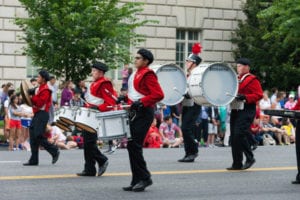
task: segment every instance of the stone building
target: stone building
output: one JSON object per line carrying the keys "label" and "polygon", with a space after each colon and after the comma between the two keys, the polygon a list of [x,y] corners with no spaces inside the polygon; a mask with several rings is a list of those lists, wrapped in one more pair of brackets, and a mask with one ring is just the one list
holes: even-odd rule
{"label": "stone building", "polygon": [[[131,49],[133,55],[138,47],[145,47],[151,49],[155,57],[155,64],[175,63],[183,67],[185,58],[191,50],[191,46],[196,42],[200,42],[203,47],[202,57],[204,62],[215,62],[220,61],[229,62],[233,62],[232,51],[235,47],[230,41],[233,32],[236,28],[238,19],[246,19],[241,10],[241,6],[245,0],[136,0],[145,3],[143,12],[138,15],[142,19],[156,20],[160,22],[156,24],[149,24],[136,30],[139,33],[146,35],[146,40],[137,47]],[[18,37],[23,34],[19,27],[13,24],[15,16],[21,17],[25,17],[26,13],[24,8],[22,8],[18,0],[0,0],[0,83],[11,81],[17,85],[21,80],[32,77],[35,73],[35,67],[31,66],[30,59],[22,54],[22,47],[26,44]],[[135,1],[133,0],[121,0],[124,2]]]}

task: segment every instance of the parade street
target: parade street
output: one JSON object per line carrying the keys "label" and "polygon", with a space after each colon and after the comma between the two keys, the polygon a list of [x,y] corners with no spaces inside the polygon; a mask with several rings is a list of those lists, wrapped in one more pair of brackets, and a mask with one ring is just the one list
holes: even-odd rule
{"label": "parade street", "polygon": [[131,175],[129,167],[128,154],[126,149],[118,149],[113,154],[108,155],[109,165],[106,173],[101,177],[78,177],[74,174],[83,170],[83,150],[72,150],[62,151],[59,160],[55,165],[51,165],[51,156],[45,151],[40,151],[40,166],[23,166],[22,163],[27,161],[30,156],[30,152],[21,151],[9,152],[3,149],[0,152],[0,169],[1,200],[34,200],[49,199],[58,200],[81,199],[99,199],[104,200],[109,199],[114,200],[118,199],[127,200],[165,200],[169,199],[176,200],[197,200],[201,199],[228,200],[266,200],[270,199],[275,200],[284,199],[288,200],[299,199],[300,193],[300,185],[292,185],[291,181],[295,179],[296,169],[295,145],[288,146],[267,146],[259,147],[255,152],[256,162],[251,169],[244,171],[226,171],[225,168],[231,166],[231,149],[227,147],[211,148],[200,148],[198,157],[194,163],[180,163],[176,161],[183,156],[184,152],[183,148],[165,149],[145,149],[144,153],[148,166],[152,173],[153,185],[147,188],[145,192],[126,192],[122,190],[122,186],[129,186]]}

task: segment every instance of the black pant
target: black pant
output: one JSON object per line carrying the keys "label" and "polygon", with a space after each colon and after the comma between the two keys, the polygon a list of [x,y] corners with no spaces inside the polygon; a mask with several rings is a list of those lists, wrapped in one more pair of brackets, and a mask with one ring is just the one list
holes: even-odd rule
{"label": "black pant", "polygon": [[254,158],[249,141],[250,130],[250,126],[253,121],[255,116],[256,110],[255,104],[245,104],[245,106],[244,110],[232,110],[231,112],[230,121],[230,125],[231,137],[230,135],[232,153],[233,161],[232,167],[237,168],[238,168],[242,167],[243,163],[243,153],[245,154],[247,162],[253,159]]}
{"label": "black pant", "polygon": [[198,152],[198,143],[196,140],[195,133],[194,135],[193,129],[198,116],[199,116],[201,110],[201,106],[196,104],[193,104],[195,105],[190,107],[184,106],[183,105],[182,114],[182,128],[184,143],[185,152],[186,156],[191,155],[197,154]]}
{"label": "black pant", "polygon": [[296,151],[297,163],[298,173],[296,179],[299,180],[300,180],[300,119],[297,120],[296,131]]}
{"label": "black pant", "polygon": [[84,157],[85,161],[84,170],[86,173],[92,174],[96,174],[96,166],[95,168],[96,161],[100,167],[101,166],[109,159],[106,156],[101,153],[97,145],[97,142],[98,136],[96,133],[92,133],[85,131],[81,132],[83,133],[84,147],[83,145],[84,151]]}
{"label": "black pant", "polygon": [[35,113],[33,118],[29,129],[30,135],[31,156],[29,160],[30,163],[34,164],[38,164],[39,162],[39,157],[38,155],[39,151],[39,147],[40,145],[44,147],[52,156],[56,155],[58,151],[58,148],[54,145],[48,142],[47,138],[44,135],[49,118],[49,114],[45,111],[40,111],[36,113]]}
{"label": "black pant", "polygon": [[150,108],[146,107],[148,108],[143,108],[138,111],[136,111],[136,115],[130,120],[131,139],[128,140],[127,149],[129,154],[130,168],[131,166],[132,175],[132,179],[131,184],[132,186],[139,182],[139,181],[149,179],[151,175],[147,168],[146,163],[143,156],[143,148],[142,150],[144,140],[147,133],[154,119],[154,112],[153,108]]}

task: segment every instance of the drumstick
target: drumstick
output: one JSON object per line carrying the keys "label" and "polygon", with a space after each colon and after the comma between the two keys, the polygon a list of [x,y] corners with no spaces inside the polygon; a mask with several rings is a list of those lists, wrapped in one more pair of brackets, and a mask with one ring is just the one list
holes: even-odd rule
{"label": "drumstick", "polygon": [[[121,105],[120,107],[123,108],[127,108],[132,106],[130,105]],[[109,108],[118,107],[120,105],[116,105],[112,106],[107,106],[107,108]]]}

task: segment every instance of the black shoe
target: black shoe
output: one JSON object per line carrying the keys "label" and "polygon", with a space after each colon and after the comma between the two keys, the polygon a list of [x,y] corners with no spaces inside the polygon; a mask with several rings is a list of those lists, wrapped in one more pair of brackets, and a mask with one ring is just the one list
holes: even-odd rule
{"label": "black shoe", "polygon": [[228,170],[242,170],[242,167],[227,167],[229,168],[225,168]]}
{"label": "black shoe", "polygon": [[52,164],[55,164],[58,160],[60,153],[59,149],[56,154],[52,157]]}
{"label": "black shoe", "polygon": [[252,151],[256,150],[258,146],[259,145],[255,144],[252,146]]}
{"label": "black shoe", "polygon": [[131,185],[129,186],[121,188],[125,191],[133,191],[133,186]]}
{"label": "black shoe", "polygon": [[78,176],[94,176],[97,174],[93,173],[88,173],[85,171],[83,171],[80,173],[75,174]]}
{"label": "black shoe", "polygon": [[37,163],[25,162],[27,163],[23,163],[23,166],[37,166],[39,164]]}
{"label": "black shoe", "polygon": [[136,192],[140,192],[145,190],[145,188],[153,184],[152,179],[150,178],[146,180],[142,180],[140,181],[132,187],[132,191]]}
{"label": "black shoe", "polygon": [[255,161],[254,157],[252,160],[248,161],[246,161],[242,168],[243,169],[247,169],[251,167],[255,162]]}
{"label": "black shoe", "polygon": [[297,180],[290,182],[293,184],[300,184],[300,180],[296,179]]}
{"label": "black shoe", "polygon": [[198,155],[199,154],[194,154],[192,155],[186,156],[183,158],[178,160],[178,162],[194,162],[194,160]]}
{"label": "black shoe", "polygon": [[106,170],[108,165],[108,160],[106,160],[104,164],[98,168],[98,176],[102,176]]}

